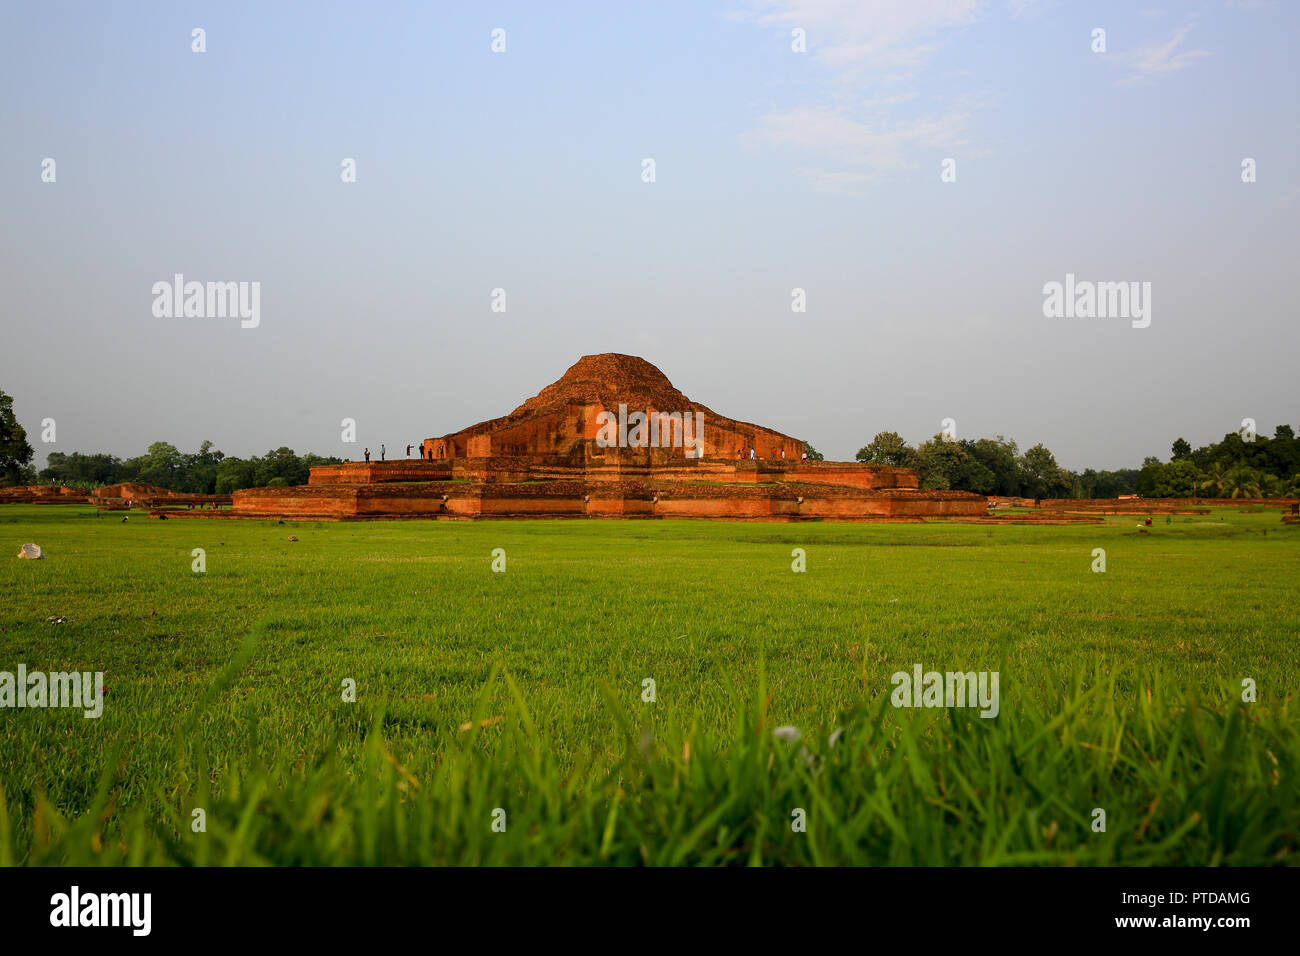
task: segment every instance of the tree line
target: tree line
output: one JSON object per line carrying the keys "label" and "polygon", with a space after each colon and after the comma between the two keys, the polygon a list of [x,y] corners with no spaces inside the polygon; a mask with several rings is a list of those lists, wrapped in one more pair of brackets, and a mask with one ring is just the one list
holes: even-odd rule
{"label": "tree line", "polygon": [[49,454],[47,464],[36,476],[40,482],[90,489],[122,482],[137,482],[184,493],[203,494],[229,494],[241,488],[306,484],[311,466],[340,463],[343,459],[312,454],[298,455],[290,448],[282,446],[263,455],[246,458],[228,456],[212,447],[212,442],[204,441],[196,453],[182,453],[171,443],[159,441],[151,444],[144,455],[125,459],[103,453],[86,454],[53,452]]}
{"label": "tree line", "polygon": [[914,447],[906,443],[895,431],[880,432],[856,454],[857,460],[874,464],[916,469],[922,489],[971,491],[979,494],[1036,498],[1069,497],[1073,492],[1075,475],[1058,465],[1053,454],[1041,442],[1021,453],[1015,441],[1003,437],[955,440],[940,434]]}
{"label": "tree line", "polygon": [[1194,449],[1181,437],[1173,442],[1169,462],[1153,456],[1145,458],[1141,468],[1073,472],[1058,465],[1052,452],[1039,442],[1021,454],[1015,441],[1002,437],[955,441],[940,434],[913,448],[894,432],[881,432],[855,455],[857,460],[877,464],[917,469],[921,488],[973,491],[980,494],[1034,498],[1111,498],[1129,494],[1151,497],[1300,497],[1300,443],[1290,425],[1278,425],[1273,439],[1258,435],[1248,441],[1240,433],[1227,433],[1222,441]]}
{"label": "tree line", "polygon": [[[1109,498],[1127,494],[1157,497],[1300,497],[1300,443],[1290,425],[1278,425],[1272,438],[1257,436],[1248,441],[1237,433],[1227,433],[1222,441],[1194,449],[1181,437],[1172,443],[1170,461],[1148,456],[1140,468],[1073,472],[1058,465],[1052,452],[1039,442],[1021,453],[1015,441],[1003,437],[955,440],[939,435],[912,447],[895,432],[883,431],[857,452],[856,459],[867,463],[917,469],[921,488],[969,491],[989,495],[1036,498]],[[131,481],[187,493],[228,494],[240,488],[306,484],[311,466],[342,463],[342,458],[297,453],[285,446],[251,458],[227,457],[205,440],[195,453],[183,453],[168,442],[153,442],[142,456],[124,459],[104,453],[50,452],[46,466],[38,472],[31,463],[35,454],[13,412],[12,398],[0,390],[0,486],[52,483],[87,489]],[[811,460],[824,458],[809,444],[806,449]]]}

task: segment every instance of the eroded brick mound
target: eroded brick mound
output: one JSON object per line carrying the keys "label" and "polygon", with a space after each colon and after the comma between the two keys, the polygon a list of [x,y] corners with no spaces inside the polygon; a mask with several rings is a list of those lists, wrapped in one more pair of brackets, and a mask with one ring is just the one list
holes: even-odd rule
{"label": "eroded brick mound", "polygon": [[71,497],[85,499],[88,493],[80,489],[66,486],[49,484],[51,485],[29,485],[0,488],[0,497]]}
{"label": "eroded brick mound", "polygon": [[58,485],[28,485],[0,489],[0,504],[71,504],[86,503],[88,499],[86,492],[79,489]]}
{"label": "eroded brick mound", "polygon": [[[631,413],[677,416],[699,415],[705,457],[739,459],[752,447],[760,458],[800,459],[805,444],[790,436],[759,425],[729,418],[682,394],[657,367],[639,357],[615,353],[584,356],[561,377],[503,417],[487,420],[453,433],[424,440],[421,453],[428,459],[479,457],[526,456],[538,460],[548,458],[575,458],[589,452],[600,432],[598,421],[601,411],[616,415],[621,405]],[[679,417],[677,440],[655,439],[653,429],[649,441],[658,447],[673,446],[675,457],[686,457],[683,423]]]}
{"label": "eroded brick mound", "polygon": [[124,482],[95,489],[91,494],[95,498],[100,500],[113,499],[148,499],[176,497],[178,493],[160,487],[134,482]]}
{"label": "eroded brick mound", "polygon": [[621,402],[627,403],[630,408],[667,410],[683,412],[701,410],[711,415],[705,407],[693,402],[673,386],[665,374],[643,358],[617,353],[603,353],[583,357],[566,371],[563,376],[511,412],[507,419],[513,419],[537,412],[550,411],[562,406],[599,404],[616,407]]}

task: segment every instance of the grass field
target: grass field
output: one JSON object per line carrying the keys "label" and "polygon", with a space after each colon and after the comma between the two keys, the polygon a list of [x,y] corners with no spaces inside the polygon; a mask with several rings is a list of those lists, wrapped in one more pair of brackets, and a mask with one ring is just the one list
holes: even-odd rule
{"label": "grass field", "polygon": [[[1149,863],[1186,864],[1295,862],[1300,838],[1299,531],[1269,512],[1224,508],[1139,530],[1136,516],[1077,526],[586,521],[324,523],[98,517],[90,507],[0,507],[0,670],[102,670],[108,694],[99,720],[72,710],[0,710],[0,863]],[[933,671],[998,671],[1001,713],[891,707],[890,675],[919,665]],[[33,563],[12,557],[27,540],[42,545],[48,559]],[[798,727],[797,744],[772,737],[778,725]],[[1242,704],[1242,679],[1254,679],[1259,700]],[[806,549],[806,572],[792,573],[792,548]],[[1105,548],[1106,573],[1093,573],[1093,548]],[[206,832],[193,832],[193,807],[205,809]],[[505,573],[492,572],[493,549],[505,550]],[[206,572],[193,572],[194,548],[205,549]],[[344,679],[356,681],[356,703],[343,701]],[[504,833],[491,829],[497,807],[509,820]],[[1106,810],[1106,831],[1094,830],[1094,808]],[[643,702],[644,680],[654,680],[656,700]],[[800,808],[807,830],[791,830]]]}

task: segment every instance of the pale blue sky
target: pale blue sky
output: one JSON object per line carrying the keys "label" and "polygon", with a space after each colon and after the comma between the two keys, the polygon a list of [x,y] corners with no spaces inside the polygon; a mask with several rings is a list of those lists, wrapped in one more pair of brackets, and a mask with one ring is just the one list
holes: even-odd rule
{"label": "pale blue sky", "polygon": [[[208,437],[230,455],[282,446],[348,456],[338,421],[357,418],[361,442],[392,449],[507,412],[589,352],[625,351],[655,362],[685,393],[719,411],[809,439],[830,457],[847,458],[884,428],[918,442],[955,417],[959,438],[998,434],[1048,445],[1068,468],[1134,466],[1181,435],[1203,445],[1253,417],[1267,435],[1280,420],[1300,425],[1296,274],[1300,139],[1295,41],[1300,14],[1295,3],[1085,3],[988,0],[452,4],[6,3],[0,10],[0,382],[35,440],[43,417],[58,421],[57,449],[137,454],[159,438],[189,450]],[[237,320],[154,318],[151,286],[179,271],[189,279],[262,282],[261,326],[242,330]],[[1070,272],[1084,279],[1153,283],[1153,323],[1042,317],[1043,285]],[[808,313],[791,313],[792,288],[807,289]],[[1242,158],[1258,161],[1258,183],[1241,183]],[[342,158],[357,159],[358,182],[340,182]],[[206,29],[207,53],[191,53],[191,28]],[[941,161],[956,159],[957,183],[940,182]],[[489,311],[495,287],[507,290],[507,313]],[[57,160],[57,182],[41,182],[42,158]],[[641,182],[642,158],[655,158],[657,182]],[[494,27],[506,29],[506,53],[490,52]],[[793,28],[806,30],[808,53],[791,51]],[[1091,52],[1093,28],[1106,29],[1107,52]]]}

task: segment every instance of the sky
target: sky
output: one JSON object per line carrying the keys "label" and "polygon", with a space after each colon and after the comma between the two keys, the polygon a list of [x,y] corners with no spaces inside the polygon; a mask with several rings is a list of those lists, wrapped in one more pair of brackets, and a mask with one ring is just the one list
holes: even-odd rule
{"label": "sky", "polygon": [[[509,412],[587,354],[619,351],[649,359],[695,402],[809,441],[829,458],[849,459],[883,429],[920,443],[953,418],[957,438],[1008,435],[1025,448],[1042,441],[1068,469],[1135,467],[1182,436],[1199,447],[1253,419],[1267,436],[1279,422],[1300,426],[1296,262],[1300,255],[1300,84],[1294,51],[1300,4],[1288,2],[1067,2],[1063,0],[658,0],[642,3],[63,3],[8,0],[0,8],[0,381],[42,462],[51,450],[137,455],[159,439],[191,452],[206,438],[230,456],[284,447],[354,459],[363,445],[394,449]],[[154,284],[185,281],[260,283],[257,326],[234,317],[160,315]],[[1150,290],[1149,325],[1125,316],[1045,316],[1045,285],[1075,281],[1136,283]],[[358,444],[343,443],[342,419],[355,419]]]}

